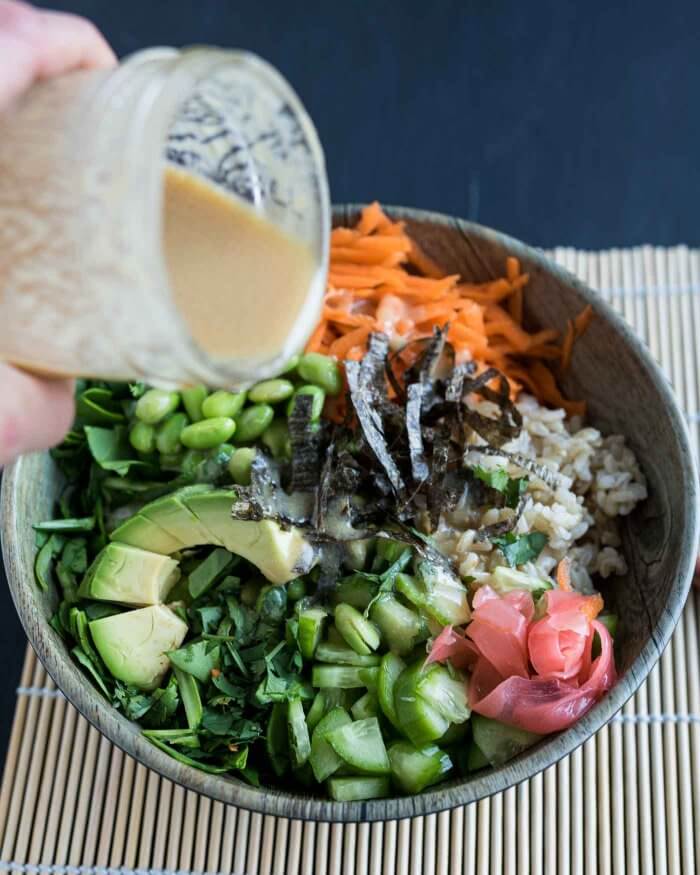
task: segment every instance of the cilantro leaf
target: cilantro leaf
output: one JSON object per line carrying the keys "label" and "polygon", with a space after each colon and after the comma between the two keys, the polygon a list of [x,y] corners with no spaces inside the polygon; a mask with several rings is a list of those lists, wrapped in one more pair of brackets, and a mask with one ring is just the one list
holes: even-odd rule
{"label": "cilantro leaf", "polygon": [[473,468],[474,475],[488,486],[504,495],[506,507],[516,508],[521,497],[527,488],[529,477],[511,478],[505,468],[500,467],[488,469],[478,465]]}
{"label": "cilantro leaf", "polygon": [[195,641],[167,654],[172,664],[183,671],[192,675],[203,683],[210,680],[212,670],[218,668],[220,663],[220,649],[218,644],[212,646],[211,642],[204,640]]}
{"label": "cilantro leaf", "polygon": [[492,544],[500,549],[509,566],[516,567],[538,557],[548,541],[548,536],[541,532],[536,531],[517,537],[512,531],[502,536],[491,538]]}

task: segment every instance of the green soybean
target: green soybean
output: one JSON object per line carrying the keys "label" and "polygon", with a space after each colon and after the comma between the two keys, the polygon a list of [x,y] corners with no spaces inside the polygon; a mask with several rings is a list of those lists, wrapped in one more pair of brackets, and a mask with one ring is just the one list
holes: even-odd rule
{"label": "green soybean", "polygon": [[138,452],[146,454],[153,452],[155,445],[155,429],[150,425],[144,422],[140,421],[134,424],[129,433],[129,440],[133,448]]}
{"label": "green soybean", "polygon": [[298,578],[289,582],[287,589],[287,596],[290,601],[298,601],[306,595],[306,585],[303,579]]}
{"label": "green soybean", "polygon": [[211,394],[203,401],[201,409],[204,418],[213,418],[226,417],[233,418],[240,412],[244,405],[246,400],[246,392],[233,393],[222,390],[218,390]]}
{"label": "green soybean", "polygon": [[280,376],[285,375],[290,373],[296,369],[299,363],[301,356],[297,354],[291,357],[285,364],[279,373]]}
{"label": "green soybean", "polygon": [[241,443],[248,443],[258,439],[266,430],[273,420],[274,416],[274,410],[269,404],[256,404],[242,410],[236,418],[237,441]]}
{"label": "green soybean", "polygon": [[249,447],[241,447],[235,450],[228,462],[228,470],[234,482],[239,485],[246,486],[250,485],[252,465],[256,454],[256,449]]}
{"label": "green soybean", "polygon": [[269,450],[275,460],[291,457],[291,449],[288,425],[285,419],[281,418],[276,418],[265,431],[262,435],[261,441]]}
{"label": "green soybean", "polygon": [[339,366],[334,358],[318,353],[309,353],[301,357],[297,367],[297,371],[302,379],[323,389],[326,394],[333,396],[339,395],[343,387],[343,381]]}
{"label": "green soybean", "polygon": [[164,419],[178,407],[180,400],[180,393],[159,389],[149,389],[137,402],[135,410],[136,417],[146,424],[155,425]]}
{"label": "green soybean", "polygon": [[181,431],[180,440],[183,445],[191,449],[200,450],[213,448],[226,441],[236,432],[236,424],[234,420],[228,417],[218,417],[205,419],[187,426]]}
{"label": "green soybean", "polygon": [[309,395],[312,397],[311,420],[313,421],[320,418],[323,408],[325,400],[325,391],[316,385],[304,385],[297,389],[289,402],[287,409],[287,415],[291,416],[293,411],[296,398],[300,395]]}
{"label": "green soybean", "polygon": [[181,448],[180,439],[180,435],[183,429],[187,426],[188,422],[186,414],[182,412],[178,412],[173,414],[159,426],[156,437],[156,447],[161,454],[167,455],[171,455],[177,452]]}
{"label": "green soybean", "polygon": [[198,422],[203,418],[202,411],[202,403],[206,398],[208,393],[206,387],[202,384],[198,384],[182,391],[182,400],[189,419],[193,422]]}
{"label": "green soybean", "polygon": [[259,403],[274,404],[287,399],[294,393],[294,385],[288,380],[276,378],[259,382],[249,390],[249,399],[255,403]]}

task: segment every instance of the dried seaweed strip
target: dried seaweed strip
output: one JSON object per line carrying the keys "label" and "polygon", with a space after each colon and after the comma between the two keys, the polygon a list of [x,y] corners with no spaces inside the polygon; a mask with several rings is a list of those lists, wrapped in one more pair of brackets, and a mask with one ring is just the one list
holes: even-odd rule
{"label": "dried seaweed strip", "polygon": [[524,470],[531,472],[552,489],[556,489],[559,484],[559,479],[556,474],[548,468],[521,454],[507,451],[500,447],[487,444],[488,445],[474,445],[466,447],[467,451],[476,451],[493,456],[502,456]]}
{"label": "dried seaweed strip", "polygon": [[361,428],[365,438],[375,457],[384,470],[391,484],[397,495],[403,494],[405,486],[400,472],[387,447],[380,415],[371,405],[371,393],[368,387],[363,384],[361,363],[351,361],[346,363],[346,374],[352,402]]}
{"label": "dried seaweed strip", "polygon": [[408,441],[412,475],[414,483],[418,484],[428,480],[430,472],[424,453],[423,441],[420,418],[423,393],[423,383],[413,383],[408,387],[406,409],[406,430]]}
{"label": "dried seaweed strip", "polygon": [[292,453],[290,492],[312,492],[316,490],[320,481],[320,428],[318,424],[311,421],[313,401],[312,395],[298,394],[295,398],[293,408],[288,420],[290,442]]}

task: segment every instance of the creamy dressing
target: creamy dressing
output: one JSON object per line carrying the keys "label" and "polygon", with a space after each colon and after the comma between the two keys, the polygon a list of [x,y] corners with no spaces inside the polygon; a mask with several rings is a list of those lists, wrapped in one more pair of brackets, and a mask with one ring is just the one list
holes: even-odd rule
{"label": "creamy dressing", "polygon": [[288,235],[242,202],[198,177],[170,166],[165,173],[163,237],[165,257],[174,299],[194,340],[214,359],[260,359],[273,357],[280,352],[306,300],[316,269],[311,250],[303,242]]}

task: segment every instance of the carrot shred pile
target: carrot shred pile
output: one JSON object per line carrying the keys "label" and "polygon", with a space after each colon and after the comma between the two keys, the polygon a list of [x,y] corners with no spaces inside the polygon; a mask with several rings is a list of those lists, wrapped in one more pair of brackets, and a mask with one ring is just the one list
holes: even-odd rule
{"label": "carrot shred pile", "polygon": [[585,331],[594,315],[590,306],[568,323],[562,342],[559,331],[550,328],[531,333],[523,327],[523,292],[529,280],[516,257],[507,257],[504,277],[481,283],[463,282],[459,275],[448,275],[408,236],[403,222],[393,222],[376,202],[364,209],[355,228],[339,227],[332,231],[329,275],[322,316],[305,350],[329,354],[341,360],[358,360],[363,358],[371,332],[385,331],[406,368],[418,352],[409,342],[432,336],[433,329],[448,326],[448,338],[455,350],[457,363],[474,360],[481,369],[494,366],[508,377],[514,397],[525,387],[541,401],[566,410],[570,414],[585,414],[585,402],[566,399],[560,390],[552,366],[562,376],[570,367],[574,343]]}

